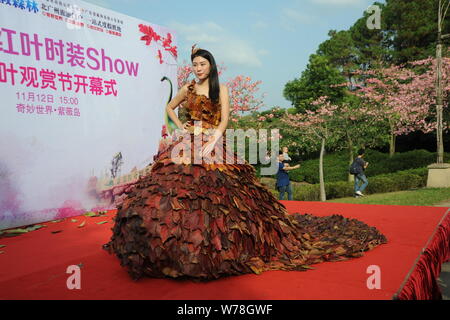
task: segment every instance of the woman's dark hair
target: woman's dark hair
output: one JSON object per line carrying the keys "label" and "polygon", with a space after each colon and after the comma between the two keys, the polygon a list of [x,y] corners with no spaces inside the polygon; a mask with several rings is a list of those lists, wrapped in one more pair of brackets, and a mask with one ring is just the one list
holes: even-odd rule
{"label": "woman's dark hair", "polygon": [[218,103],[220,90],[219,80],[216,62],[212,54],[208,51],[203,49],[198,49],[195,53],[191,55],[191,62],[193,62],[194,58],[198,56],[202,57],[209,61],[210,65],[209,82],[209,97],[213,103]]}
{"label": "woman's dark hair", "polygon": [[363,149],[359,149],[358,154],[359,155],[361,156],[365,154],[365,150]]}

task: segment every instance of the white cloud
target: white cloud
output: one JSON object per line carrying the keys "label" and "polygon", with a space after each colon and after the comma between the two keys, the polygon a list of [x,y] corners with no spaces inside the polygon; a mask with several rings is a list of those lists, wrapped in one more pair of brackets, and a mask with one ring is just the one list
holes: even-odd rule
{"label": "white cloud", "polygon": [[319,4],[332,5],[359,5],[363,3],[363,0],[310,0],[310,2]]}
{"label": "white cloud", "polygon": [[251,27],[254,29],[256,29],[260,30],[268,28],[269,25],[265,22],[261,21],[256,21],[258,22],[253,23]]}
{"label": "white cloud", "polygon": [[198,43],[198,47],[202,48],[203,47],[213,53],[217,63],[224,61],[228,64],[235,64],[248,67],[261,67],[262,63],[259,56],[265,55],[265,52],[254,48],[246,41],[238,36],[231,34],[221,26],[212,22],[208,22],[197,24],[185,24],[177,22],[171,22],[168,26],[176,32],[184,41],[188,42],[188,47],[195,43]]}
{"label": "white cloud", "polygon": [[281,17],[281,26],[286,29],[290,31],[295,31],[298,25],[306,24],[310,24],[316,21],[317,21],[316,17],[291,8],[285,8],[282,10]]}

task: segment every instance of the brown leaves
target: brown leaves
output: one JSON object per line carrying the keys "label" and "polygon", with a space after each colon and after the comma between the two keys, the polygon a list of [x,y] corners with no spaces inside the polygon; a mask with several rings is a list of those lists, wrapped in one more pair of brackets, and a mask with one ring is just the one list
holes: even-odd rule
{"label": "brown leaves", "polygon": [[254,168],[247,164],[206,166],[175,164],[168,159],[170,152],[160,153],[152,173],[142,179],[132,193],[128,193],[117,213],[110,247],[120,258],[123,265],[127,266],[134,278],[145,274],[152,277],[175,277],[186,276],[208,279],[213,279],[225,275],[247,273],[252,272],[258,274],[266,270],[307,270],[309,264],[359,256],[363,249],[370,249],[382,243],[384,237],[377,231],[356,220],[345,219],[341,216],[317,217],[309,215],[288,215],[285,207],[277,201],[268,189],[257,181]]}
{"label": "brown leaves", "polygon": [[179,210],[184,209],[183,205],[181,204],[177,198],[171,198],[170,203],[173,210]]}
{"label": "brown leaves", "polygon": [[218,251],[222,250],[222,245],[219,235],[217,235],[212,238],[211,242]]}
{"label": "brown leaves", "polygon": [[160,235],[162,243],[165,243],[169,236],[169,231],[167,225],[162,225],[160,231]]}
{"label": "brown leaves", "polygon": [[204,238],[203,237],[201,230],[197,230],[199,229],[196,230],[192,232],[191,233],[189,237],[188,242],[192,243],[195,247],[199,246],[202,242]]}
{"label": "brown leaves", "polygon": [[222,216],[217,217],[214,221],[214,223],[218,226],[219,230],[223,233],[225,232],[224,221],[224,217]]}

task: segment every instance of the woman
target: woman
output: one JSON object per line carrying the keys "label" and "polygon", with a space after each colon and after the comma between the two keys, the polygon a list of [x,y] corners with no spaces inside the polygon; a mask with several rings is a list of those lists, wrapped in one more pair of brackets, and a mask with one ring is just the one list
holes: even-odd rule
{"label": "woman", "polygon": [[[255,174],[255,169],[246,162],[240,162],[236,154],[225,148],[223,136],[228,123],[229,105],[227,87],[219,84],[215,60],[209,51],[193,48],[191,58],[196,79],[181,88],[177,95],[167,106],[169,116],[184,133],[183,139],[175,133],[173,143],[158,152],[150,174],[140,179],[118,208],[111,240],[104,248],[115,253],[134,280],[144,276],[202,279],[209,280],[223,276],[262,272],[268,270],[308,270],[308,265],[324,261],[334,261],[360,256],[365,251],[387,241],[377,230],[358,221],[346,219],[341,216],[319,217],[298,214],[290,215],[266,186],[261,184]],[[208,157],[211,151],[223,159],[233,159],[233,162],[211,163],[202,158],[200,163],[195,163],[195,154]],[[188,110],[188,120],[184,125],[172,111],[182,103]],[[204,144],[199,147],[194,142],[199,133],[203,133],[207,138]],[[195,121],[201,121],[201,127],[193,128]]]}

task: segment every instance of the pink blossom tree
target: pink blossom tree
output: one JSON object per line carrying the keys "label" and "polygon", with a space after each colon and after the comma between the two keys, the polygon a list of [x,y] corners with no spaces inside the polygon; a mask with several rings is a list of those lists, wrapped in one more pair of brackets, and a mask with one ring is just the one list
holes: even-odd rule
{"label": "pink blossom tree", "polygon": [[[389,134],[390,153],[391,157],[395,152],[395,140],[396,136],[407,134],[411,132],[419,130],[427,133],[433,131],[436,126],[435,110],[432,108],[436,104],[434,87],[435,75],[435,59],[430,58],[410,63],[416,70],[409,69],[404,66],[393,66],[364,72],[365,75],[369,77],[356,93],[366,104],[376,118],[384,120],[384,124]],[[449,58],[443,61],[448,68],[444,68],[443,78],[445,83],[444,88],[448,88],[448,74],[450,63]],[[448,102],[448,93],[446,97]],[[421,70],[417,70],[419,66]]]}
{"label": "pink blossom tree", "polygon": [[332,144],[340,139],[340,132],[341,132],[336,124],[336,114],[339,108],[337,105],[333,105],[326,97],[321,97],[311,103],[316,107],[314,111],[308,110],[304,113],[298,114],[286,114],[283,120],[286,124],[296,129],[300,132],[301,136],[299,143],[301,143],[306,147],[311,149],[311,151],[320,148],[319,168],[320,190],[320,197],[321,201],[326,201],[325,185],[324,181],[323,162],[326,144]]}
{"label": "pink blossom tree", "polygon": [[240,75],[230,80],[226,84],[230,91],[230,103],[231,115],[230,119],[233,123],[237,123],[240,117],[246,112],[250,113],[258,110],[265,105],[263,101],[265,96],[264,92],[261,97],[256,97],[256,92],[260,89],[259,87],[262,81],[252,81],[251,77],[247,77]]}

